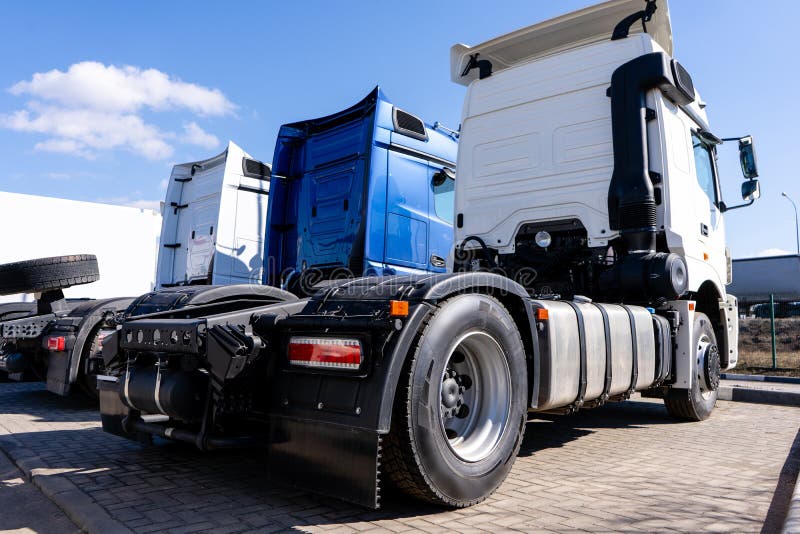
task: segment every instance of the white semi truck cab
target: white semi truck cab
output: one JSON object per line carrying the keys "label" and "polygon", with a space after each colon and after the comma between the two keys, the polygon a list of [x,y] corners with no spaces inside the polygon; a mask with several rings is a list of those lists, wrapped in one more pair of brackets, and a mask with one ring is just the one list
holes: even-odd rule
{"label": "white semi truck cab", "polygon": [[[609,2],[508,34],[472,47],[459,44],[451,48],[451,79],[468,87],[463,110],[458,183],[456,189],[455,270],[496,269],[520,282],[531,295],[569,299],[579,296],[606,302],[622,302],[658,308],[678,298],[695,302],[693,310],[706,314],[715,329],[723,369],[735,366],[737,359],[736,299],[724,290],[731,277],[731,260],[725,237],[724,213],[736,207],[724,202],[716,162],[716,147],[723,142],[710,127],[703,102],[688,71],[674,58],[669,12],[666,3],[620,0]],[[745,179],[741,194],[749,202],[759,195],[751,136],[724,140],[738,142]]]}
{"label": "white semi truck cab", "polygon": [[[505,480],[520,447],[529,412],[568,413],[626,399],[635,393],[664,398],[666,415],[697,422],[710,417],[716,402],[720,370],[736,364],[737,323],[736,298],[725,293],[731,263],[725,245],[723,213],[753,202],[759,193],[752,138],[723,139],[738,142],[743,173],[742,205],[723,202],[716,165],[716,146],[724,140],[713,133],[690,74],[673,57],[667,1],[613,0],[473,46],[457,45],[451,50],[452,79],[467,86],[455,181],[455,244],[448,273],[363,278],[331,283],[310,297],[221,314],[157,314],[128,319],[102,347],[107,374],[99,385],[104,430],[139,441],[154,435],[190,442],[207,449],[262,443],[269,449],[269,473],[277,479],[367,506],[380,506],[381,484],[388,484],[416,498],[453,507],[469,506],[489,496]],[[167,422],[154,423],[148,414],[167,416]]]}
{"label": "white semi truck cab", "polygon": [[202,284],[226,285],[235,284],[260,284],[263,276],[263,252],[271,174],[271,166],[254,159],[231,140],[222,153],[208,159],[174,165],[169,179],[163,210],[163,217],[156,284],[157,288]]}

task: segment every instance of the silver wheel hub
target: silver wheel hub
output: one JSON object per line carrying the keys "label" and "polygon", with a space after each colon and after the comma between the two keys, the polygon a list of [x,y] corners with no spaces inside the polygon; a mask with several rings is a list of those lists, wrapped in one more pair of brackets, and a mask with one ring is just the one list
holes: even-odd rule
{"label": "silver wheel hub", "polygon": [[696,355],[697,371],[696,376],[700,386],[700,390],[704,397],[708,397],[718,388],[720,380],[720,357],[718,348],[716,344],[711,342],[710,338],[704,335],[700,339],[696,348]]}
{"label": "silver wheel hub", "polygon": [[442,410],[442,417],[448,419],[457,416],[460,408],[464,405],[464,393],[466,388],[462,383],[466,381],[464,377],[460,376],[454,369],[448,369],[445,373],[445,378],[442,384],[441,398]]}
{"label": "silver wheel hub", "polygon": [[510,372],[505,354],[497,341],[485,332],[475,331],[465,334],[457,340],[450,350],[440,384],[440,407],[439,411],[441,428],[451,449],[460,459],[470,462],[480,461],[490,455],[499,442],[508,423],[511,400],[511,385]]}

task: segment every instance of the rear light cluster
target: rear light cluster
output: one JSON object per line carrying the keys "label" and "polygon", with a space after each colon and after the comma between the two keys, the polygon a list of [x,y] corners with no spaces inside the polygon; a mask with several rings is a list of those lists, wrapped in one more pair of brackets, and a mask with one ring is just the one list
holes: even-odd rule
{"label": "rear light cluster", "polygon": [[47,349],[50,351],[64,351],[65,349],[66,341],[64,336],[58,336],[56,337],[49,337],[47,340]]}
{"label": "rear light cluster", "polygon": [[288,354],[290,365],[314,368],[339,369],[358,370],[362,362],[362,352],[361,341],[354,339],[347,339],[316,337],[291,337],[288,346]]}

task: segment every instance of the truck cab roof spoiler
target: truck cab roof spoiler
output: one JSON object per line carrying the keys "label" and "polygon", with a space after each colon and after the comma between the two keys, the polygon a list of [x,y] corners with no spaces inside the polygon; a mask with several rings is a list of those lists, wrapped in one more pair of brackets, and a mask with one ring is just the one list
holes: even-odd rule
{"label": "truck cab roof spoiler", "polygon": [[[625,18],[645,8],[645,0],[611,0],[512,32],[471,47],[463,44],[457,44],[450,48],[451,81],[466,86],[479,77],[479,69],[468,69],[469,64],[477,59],[490,61],[495,73],[523,62],[594,42],[610,39],[617,24]],[[657,9],[647,24],[647,32],[671,57],[673,53],[672,35],[669,9],[666,0],[659,0]],[[642,23],[634,23],[630,29],[630,34],[643,32]]]}

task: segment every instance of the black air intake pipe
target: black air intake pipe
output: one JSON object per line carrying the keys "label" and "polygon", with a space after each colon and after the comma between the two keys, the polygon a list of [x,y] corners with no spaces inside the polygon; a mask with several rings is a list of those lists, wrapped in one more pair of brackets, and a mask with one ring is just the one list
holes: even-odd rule
{"label": "black air intake pipe", "polygon": [[646,98],[647,92],[656,88],[677,105],[685,105],[694,101],[694,90],[691,78],[682,66],[663,53],[657,52],[641,56],[617,68],[612,76],[611,95],[614,168],[608,194],[609,223],[611,229],[619,231],[623,245],[622,257],[612,268],[602,274],[601,283],[605,292],[618,298],[648,301],[653,298],[673,298],[681,295],[688,286],[686,262],[676,254],[656,252],[657,217],[655,196],[650,174],[647,140],[647,121],[656,117],[647,109]]}
{"label": "black air intake pipe", "polygon": [[663,53],[658,52],[641,56],[618,67],[612,75],[611,94],[614,168],[608,195],[609,220],[611,229],[619,231],[628,253],[655,251],[656,225],[656,205],[649,170],[646,126],[647,118],[646,93],[656,87],[669,99],[679,105],[684,105],[694,101],[694,90],[687,72],[676,62]]}

